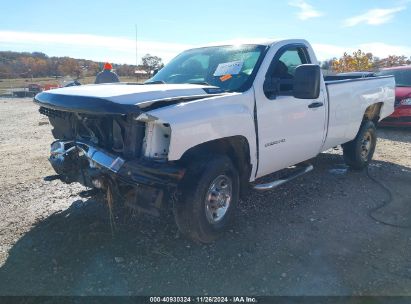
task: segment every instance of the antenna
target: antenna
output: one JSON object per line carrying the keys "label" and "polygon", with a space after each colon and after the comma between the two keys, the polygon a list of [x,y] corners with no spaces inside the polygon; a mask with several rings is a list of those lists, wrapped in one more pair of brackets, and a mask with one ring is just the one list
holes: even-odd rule
{"label": "antenna", "polygon": [[137,70],[138,62],[138,45],[137,41],[138,33],[137,24],[135,24],[136,30],[136,68]]}
{"label": "antenna", "polygon": [[138,41],[137,37],[138,35],[137,24],[134,24],[136,31],[136,67],[134,71],[134,72],[136,75],[136,80],[138,83],[138,72],[137,74],[138,68],[138,46],[137,39]]}

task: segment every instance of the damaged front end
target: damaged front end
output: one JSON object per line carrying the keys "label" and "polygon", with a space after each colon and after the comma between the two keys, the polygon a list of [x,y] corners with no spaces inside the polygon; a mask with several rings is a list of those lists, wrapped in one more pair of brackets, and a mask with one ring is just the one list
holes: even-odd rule
{"label": "damaged front end", "polygon": [[[67,109],[61,109],[49,104],[45,105],[36,95],[35,102],[40,103],[40,113],[49,117],[50,122],[53,127],[52,133],[57,140],[52,143],[49,160],[61,180],[67,183],[78,182],[87,187],[101,189],[105,191],[113,191],[128,207],[152,214],[157,215],[167,197],[174,192],[178,183],[184,174],[184,169],[174,162],[167,161],[168,146],[171,132],[169,124],[159,123],[154,124],[145,117],[142,121],[137,118],[143,113],[139,111],[113,111],[114,114],[110,113],[93,114],[78,108],[75,113]],[[156,143],[152,142],[154,137]],[[138,109],[135,105],[133,109]]]}

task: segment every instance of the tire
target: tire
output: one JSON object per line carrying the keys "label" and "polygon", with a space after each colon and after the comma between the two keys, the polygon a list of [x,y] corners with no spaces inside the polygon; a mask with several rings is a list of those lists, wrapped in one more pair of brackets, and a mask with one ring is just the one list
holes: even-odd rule
{"label": "tire", "polygon": [[359,131],[355,139],[347,143],[342,145],[343,149],[343,154],[345,163],[353,169],[357,170],[361,170],[368,166],[372,159],[375,149],[377,140],[375,124],[371,121],[365,121],[361,126]]}
{"label": "tire", "polygon": [[183,181],[180,187],[181,196],[174,206],[174,214],[177,225],[182,234],[191,239],[203,243],[210,243],[217,239],[226,229],[230,224],[239,199],[239,177],[238,172],[228,157],[218,155],[213,157],[201,158],[191,163]]}

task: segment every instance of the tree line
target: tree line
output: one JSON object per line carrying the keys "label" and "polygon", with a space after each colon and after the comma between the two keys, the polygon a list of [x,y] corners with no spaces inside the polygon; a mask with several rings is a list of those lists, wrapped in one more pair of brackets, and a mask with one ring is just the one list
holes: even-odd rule
{"label": "tree line", "polygon": [[[69,57],[50,57],[43,53],[39,52],[22,52],[0,51],[0,79],[13,78],[28,78],[49,77],[70,76],[78,79],[87,76],[95,76],[102,68],[104,63],[83,59],[77,59]],[[380,58],[375,56],[371,53],[365,53],[361,49],[350,54],[346,52],[339,58],[334,58],[321,62],[321,68],[335,72],[368,71],[375,71],[383,68],[411,64],[411,59],[404,56],[391,55],[386,58]],[[143,71],[149,75],[152,71],[162,68],[164,65],[160,57],[147,54],[143,57],[139,66],[126,64],[113,64],[114,69],[119,76],[135,76],[136,71]]]}
{"label": "tree line", "polygon": [[[87,76],[95,76],[98,72],[102,70],[104,63],[83,59],[77,59],[69,57],[50,57],[43,53],[39,52],[22,52],[0,51],[0,79],[13,78],[28,78],[49,77],[70,76],[78,79]],[[148,54],[141,58],[141,65],[117,64],[113,64],[116,73],[120,76],[135,76],[135,71],[144,71],[149,74],[154,70],[163,67],[162,58]]]}
{"label": "tree line", "polygon": [[339,73],[343,72],[364,71],[376,71],[383,68],[405,65],[411,64],[411,58],[404,56],[391,55],[385,58],[380,58],[375,56],[371,53],[366,53],[361,50],[357,50],[350,54],[346,52],[339,59],[335,58],[324,61],[321,63],[321,67],[326,70],[330,70]]}

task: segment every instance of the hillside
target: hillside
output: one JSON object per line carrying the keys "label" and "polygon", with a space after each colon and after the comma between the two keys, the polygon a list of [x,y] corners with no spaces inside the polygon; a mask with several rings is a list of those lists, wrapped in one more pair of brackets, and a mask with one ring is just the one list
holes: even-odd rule
{"label": "hillside", "polygon": [[[104,63],[90,60],[67,57],[52,57],[40,52],[22,52],[0,51],[0,79],[23,78],[36,78],[45,77],[68,76],[75,78],[81,78],[89,76],[94,76],[101,70]],[[114,69],[119,76],[134,76],[134,72],[136,69],[136,65],[120,64],[113,64]]]}

